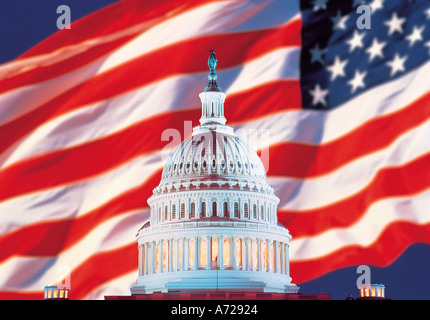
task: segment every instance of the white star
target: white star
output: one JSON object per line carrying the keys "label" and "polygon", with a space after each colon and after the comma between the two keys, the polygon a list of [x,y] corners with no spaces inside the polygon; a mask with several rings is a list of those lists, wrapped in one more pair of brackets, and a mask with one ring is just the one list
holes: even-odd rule
{"label": "white star", "polygon": [[416,41],[421,41],[423,40],[422,33],[424,29],[424,25],[419,28],[415,26],[414,27],[412,32],[410,35],[406,36],[406,39],[410,42],[409,44],[410,48]]}
{"label": "white star", "polygon": [[369,58],[369,62],[370,62],[376,57],[384,58],[383,57],[382,49],[386,46],[386,42],[378,42],[377,38],[374,38],[371,46],[365,51],[370,54]]}
{"label": "white star", "polygon": [[430,53],[430,41],[427,41],[425,44],[425,46],[429,47],[429,55]]}
{"label": "white star", "polygon": [[323,55],[326,51],[326,49],[321,49],[319,48],[319,44],[316,44],[314,48],[310,50],[311,55],[312,55],[311,59],[311,63],[313,63],[316,61],[321,62],[319,63],[324,64]]}
{"label": "white star", "polygon": [[337,55],[336,57],[333,64],[332,65],[327,67],[328,70],[332,72],[331,79],[332,82],[334,80],[338,77],[336,76],[345,76],[345,74],[344,69],[347,62],[346,58],[343,62]]}
{"label": "white star", "polygon": [[365,77],[367,73],[365,70],[362,74],[360,71],[356,70],[355,72],[354,79],[351,80],[347,83],[350,84],[352,86],[352,90],[351,93],[354,93],[358,88],[362,88],[365,87],[364,81],[364,77]]}
{"label": "white star", "polygon": [[346,42],[348,43],[350,47],[349,52],[355,51],[353,50],[356,48],[361,48],[363,47],[363,43],[362,42],[365,35],[364,33],[361,34],[360,35],[356,29],[352,38]]}
{"label": "white star", "polygon": [[323,104],[324,106],[326,105],[326,101],[325,98],[329,91],[327,90],[322,90],[318,83],[313,90],[308,91],[310,92],[310,93],[313,97],[313,105],[315,105],[319,103]]}
{"label": "white star", "polygon": [[321,9],[327,9],[327,4],[328,0],[314,0],[312,4],[314,5],[313,10],[313,11],[317,11]]}
{"label": "white star", "polygon": [[377,11],[378,9],[382,9],[383,7],[383,1],[385,0],[375,0],[370,4],[371,12],[373,13]]}
{"label": "white star", "polygon": [[430,19],[430,8],[428,8],[425,12],[426,15],[426,19]]}
{"label": "white star", "polygon": [[334,30],[337,29],[345,30],[346,29],[346,25],[345,24],[349,16],[348,15],[342,16],[340,11],[339,9],[336,16],[331,18],[331,19],[333,23],[333,28]]}
{"label": "white star", "polygon": [[395,56],[392,61],[387,62],[387,65],[389,65],[391,69],[391,73],[390,75],[392,76],[398,72],[401,72],[405,70],[404,68],[404,64],[407,58],[407,56],[401,57],[396,53]]}
{"label": "white star", "polygon": [[385,22],[384,24],[388,26],[389,28],[388,35],[390,35],[395,32],[403,33],[402,25],[405,21],[407,19],[403,18],[400,18],[396,15],[398,14],[394,12],[392,15],[391,20]]}

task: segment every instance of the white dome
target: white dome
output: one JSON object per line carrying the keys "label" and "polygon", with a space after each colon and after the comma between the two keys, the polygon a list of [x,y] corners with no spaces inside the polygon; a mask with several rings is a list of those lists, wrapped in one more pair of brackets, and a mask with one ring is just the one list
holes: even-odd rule
{"label": "white dome", "polygon": [[150,293],[156,291],[214,289],[284,292],[298,292],[298,287],[292,283],[289,276],[288,253],[291,237],[287,229],[278,223],[276,210],[279,200],[268,183],[264,166],[257,154],[250,146],[234,134],[233,128],[225,124],[224,105],[225,95],[217,85],[215,70],[217,60],[212,52],[208,63],[211,70],[208,85],[200,95],[202,110],[201,125],[193,128],[193,135],[174,149],[169,156],[164,167],[161,180],[148,201],[151,210],[150,221],[140,228],[135,238],[139,244],[139,278],[131,290],[133,294]]}

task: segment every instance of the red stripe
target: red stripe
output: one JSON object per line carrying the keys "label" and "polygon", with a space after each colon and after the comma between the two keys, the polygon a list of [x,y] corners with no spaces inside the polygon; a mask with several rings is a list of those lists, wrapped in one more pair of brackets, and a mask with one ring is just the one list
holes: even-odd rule
{"label": "red stripe", "polygon": [[[174,113],[162,114],[156,117],[145,119],[115,134],[82,145],[37,156],[16,163],[0,171],[0,180],[4,187],[0,188],[0,199],[3,199],[25,193],[48,188],[83,179],[108,171],[140,155],[162,149],[168,143],[160,139],[165,128],[175,128],[183,135],[183,122],[193,120],[193,125],[197,125],[199,116],[197,109],[178,111]],[[264,95],[267,88],[272,90],[276,84],[270,84],[257,89],[254,93]],[[283,94],[274,109],[280,109],[287,106],[282,99],[282,97],[288,101],[288,94]],[[256,118],[260,109],[255,109],[249,114]],[[245,110],[253,106],[242,104],[237,105]],[[279,82],[280,87],[290,86],[289,82]],[[243,100],[250,103],[262,97]],[[298,90],[298,85],[291,85],[291,90]],[[241,101],[241,97],[233,98]],[[282,90],[278,90],[279,95]]]}
{"label": "red stripe", "polygon": [[0,263],[4,260],[16,255],[39,256],[54,256],[71,247],[84,237],[100,224],[111,218],[127,213],[129,211],[148,207],[146,201],[152,194],[153,188],[157,186],[161,177],[161,169],[152,175],[147,181],[138,187],[131,189],[116,197],[99,207],[77,218],[42,222],[29,225],[4,235],[0,237],[0,245],[2,249],[0,253]]}
{"label": "red stripe", "polygon": [[[187,40],[147,54],[106,72],[93,77],[86,82],[78,85],[43,105],[12,121],[0,126],[0,135],[9,138],[0,140],[0,154],[18,139],[29,133],[42,123],[68,112],[84,107],[90,104],[117,96],[176,74],[203,72],[208,68],[203,64],[195,64],[193,57],[206,55],[210,48],[217,47],[217,52],[224,57],[221,68],[227,68],[239,65],[248,60],[269,52],[278,46],[282,46],[291,41],[297,41],[297,36],[291,40],[291,36],[282,38],[281,34],[289,35],[289,28],[296,27],[301,24],[296,22],[283,28],[272,30],[263,30],[224,35],[218,35],[209,37]],[[280,42],[267,43],[266,37],[272,40],[278,39]],[[255,43],[264,44],[264,46],[254,46]],[[242,50],[243,47],[250,47],[247,51]],[[231,43],[236,43],[233,49]],[[177,59],[170,58],[177,55]],[[181,55],[176,54],[181,51]]]}
{"label": "red stripe", "polygon": [[304,237],[317,235],[332,228],[341,227],[346,227],[356,222],[362,217],[372,204],[385,198],[400,196],[410,196],[422,192],[430,187],[430,172],[428,169],[430,161],[430,152],[402,166],[381,169],[370,183],[363,189],[357,193],[332,204],[311,210],[291,211],[278,211],[278,221],[289,229],[294,239]]}
{"label": "red stripe", "polygon": [[44,298],[44,292],[42,291],[29,292],[15,291],[0,291],[0,300],[43,300]]}
{"label": "red stripe", "polygon": [[428,93],[406,107],[396,112],[380,117],[372,119],[359,127],[335,140],[318,145],[309,145],[297,143],[291,143],[287,142],[272,146],[264,151],[269,153],[270,165],[266,174],[276,176],[285,176],[303,178],[319,176],[327,174],[352,161],[366,155],[387,147],[392,143],[400,136],[413,128],[419,126],[430,118],[430,93]]}
{"label": "red stripe", "polygon": [[135,270],[137,271],[138,255],[137,243],[132,243],[117,249],[98,253],[96,253],[72,271],[71,275],[72,287],[70,293],[70,298],[78,300],[84,299],[93,291],[105,283],[127,274]]}
{"label": "red stripe", "polygon": [[411,244],[420,243],[430,244],[430,224],[420,225],[413,224],[406,222],[399,221],[388,225],[382,234],[368,247],[363,247],[356,245],[347,246],[320,258],[301,261],[290,260],[290,274],[294,283],[303,283],[314,279],[336,270],[362,264],[380,267],[386,267],[396,260]]}

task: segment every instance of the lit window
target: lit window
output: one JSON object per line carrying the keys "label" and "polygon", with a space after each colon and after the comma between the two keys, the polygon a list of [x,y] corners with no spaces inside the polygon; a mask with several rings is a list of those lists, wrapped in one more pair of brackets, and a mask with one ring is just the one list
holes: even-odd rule
{"label": "lit window", "polygon": [[219,253],[218,246],[218,242],[217,238],[213,237],[211,239],[211,268],[219,266],[218,265],[218,251]]}
{"label": "lit window", "polygon": [[200,265],[202,266],[206,266],[207,264],[207,242],[205,238],[202,238],[200,244]]}
{"label": "lit window", "polygon": [[263,266],[264,269],[267,269],[268,263],[267,251],[267,247],[266,243],[262,242],[261,245],[263,250],[262,254]]}
{"label": "lit window", "polygon": [[229,239],[225,237],[223,241],[223,265],[225,266],[229,266],[230,264],[230,244],[228,240]]}
{"label": "lit window", "polygon": [[163,258],[163,262],[162,260],[163,266],[162,265],[163,269],[163,270],[167,270],[168,257],[167,252],[168,254],[168,246],[167,241],[164,241],[163,244],[162,252]]}
{"label": "lit window", "polygon": [[194,265],[195,260],[194,251],[195,242],[192,238],[189,242],[189,267],[193,267]]}
{"label": "lit window", "polygon": [[236,266],[242,266],[242,239],[238,238],[237,238],[233,241],[237,242],[235,244],[235,252]]}
{"label": "lit window", "polygon": [[156,253],[156,261],[155,270],[158,271],[159,271],[159,263],[160,259],[159,261],[160,249],[158,245],[157,244]]}

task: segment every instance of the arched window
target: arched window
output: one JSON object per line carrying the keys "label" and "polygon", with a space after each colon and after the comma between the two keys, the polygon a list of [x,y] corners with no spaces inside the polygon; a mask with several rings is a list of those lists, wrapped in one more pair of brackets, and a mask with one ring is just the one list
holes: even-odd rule
{"label": "arched window", "polygon": [[165,221],[168,220],[168,206],[167,205],[165,206],[164,219]]}
{"label": "arched window", "polygon": [[257,207],[255,203],[253,206],[253,218],[256,219],[257,219]]}
{"label": "arched window", "polygon": [[158,210],[157,222],[160,222],[161,220],[161,207],[159,207]]}
{"label": "arched window", "polygon": [[235,218],[239,218],[238,204],[236,201],[234,204],[234,216]]}
{"label": "arched window", "polygon": [[192,201],[191,206],[190,218],[195,218],[195,203],[193,202]]}
{"label": "arched window", "polygon": [[206,202],[202,202],[202,206],[201,210],[202,214],[202,217],[206,217],[206,210],[207,212],[206,207]]}
{"label": "arched window", "polygon": [[185,204],[183,203],[181,203],[181,208],[180,217],[181,219],[185,219]]}
{"label": "arched window", "polygon": [[244,216],[245,218],[249,218],[249,210],[248,205],[246,202],[244,205]]}
{"label": "arched window", "polygon": [[260,214],[260,219],[263,220],[264,220],[264,209],[263,205],[261,205]]}
{"label": "arched window", "polygon": [[217,203],[215,200],[212,204],[212,216],[216,216],[217,214]]}
{"label": "arched window", "polygon": [[228,215],[228,206],[227,202],[224,202],[223,205],[223,217],[227,217]]}
{"label": "arched window", "polygon": [[176,219],[176,206],[174,203],[172,206],[172,219]]}

